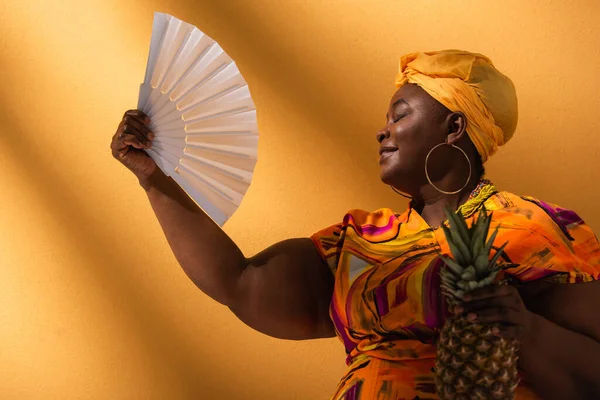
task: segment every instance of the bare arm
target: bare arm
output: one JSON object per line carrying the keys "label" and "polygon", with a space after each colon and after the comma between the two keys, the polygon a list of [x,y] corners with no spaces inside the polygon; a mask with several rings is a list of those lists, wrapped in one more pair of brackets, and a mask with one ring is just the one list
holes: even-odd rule
{"label": "bare arm", "polygon": [[321,258],[311,240],[307,238],[286,240],[270,247],[251,258],[246,258],[237,246],[187,195],[173,180],[157,170],[147,181],[141,182],[173,252],[182,268],[194,283],[207,295],[230,308],[241,320],[256,330],[275,337],[290,339],[305,339],[335,336],[333,326],[328,315],[328,309],[333,290],[333,277],[326,264]]}
{"label": "bare arm", "polygon": [[528,285],[533,291],[523,290],[523,298],[529,310],[534,313],[530,332],[526,335],[520,351],[520,363],[536,392],[548,399],[578,398],[583,399],[600,398],[600,319],[597,315],[597,306],[600,301],[600,281],[586,283],[570,284],[539,284],[535,283]]}
{"label": "bare arm", "polygon": [[154,136],[148,129],[150,119],[139,110],[131,110],[126,112],[112,139],[111,148],[113,156],[135,174],[145,191],[173,252],[180,265],[193,282],[207,295],[227,306],[243,321],[256,330],[275,337],[291,339],[308,339],[334,336],[334,329],[328,315],[328,309],[333,290],[333,276],[310,239],[292,239],[274,245],[251,258],[247,259],[236,245],[187,195],[172,179],[166,176],[142,149],[150,148]]}

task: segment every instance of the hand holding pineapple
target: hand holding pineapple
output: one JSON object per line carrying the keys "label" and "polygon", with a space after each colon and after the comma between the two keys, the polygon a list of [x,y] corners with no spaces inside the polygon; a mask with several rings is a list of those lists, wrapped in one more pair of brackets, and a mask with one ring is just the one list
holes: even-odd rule
{"label": "hand holding pineapple", "polygon": [[522,340],[524,335],[529,329],[532,313],[525,306],[518,291],[514,286],[506,285],[496,285],[477,289],[469,293],[464,296],[462,305],[456,306],[450,310],[452,313],[465,315],[467,320],[475,323],[501,325],[492,329],[492,333],[498,336],[510,339]]}

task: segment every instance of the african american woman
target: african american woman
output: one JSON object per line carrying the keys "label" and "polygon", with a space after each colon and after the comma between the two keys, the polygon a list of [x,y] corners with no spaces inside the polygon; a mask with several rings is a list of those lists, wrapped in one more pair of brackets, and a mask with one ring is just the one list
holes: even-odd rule
{"label": "african american woman", "polygon": [[[596,313],[600,300],[600,246],[595,235],[576,213],[540,200],[497,190],[484,176],[484,163],[513,136],[517,123],[517,100],[514,84],[483,55],[457,50],[404,54],[383,128],[374,136],[380,145],[381,180],[401,195],[411,198],[407,210],[349,211],[339,224],[326,228],[309,237],[284,240],[249,258],[185,193],[171,178],[165,176],[143,149],[151,147],[153,135],[147,128],[150,119],[137,109],[126,112],[112,140],[112,155],[135,174],[148,198],[179,264],[201,291],[231,309],[239,319],[251,327],[272,337],[300,340],[338,336],[346,349],[348,370],[336,388],[332,400],[436,399],[432,368],[436,354],[436,338],[450,312],[463,312],[480,322],[499,322],[503,327],[497,335],[520,340],[518,399],[600,399],[600,319]],[[463,310],[447,310],[440,291],[441,254],[451,254],[440,226],[445,222],[445,206],[461,211],[470,225],[481,207],[493,212],[492,228],[501,224],[497,242],[508,242],[505,259],[516,266],[504,271],[513,284],[475,290]]]}

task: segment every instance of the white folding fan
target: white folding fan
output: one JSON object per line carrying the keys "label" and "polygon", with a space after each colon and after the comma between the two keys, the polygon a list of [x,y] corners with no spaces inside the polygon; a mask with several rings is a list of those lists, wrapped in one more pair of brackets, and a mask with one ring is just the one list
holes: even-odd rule
{"label": "white folding fan", "polygon": [[150,129],[155,135],[152,149],[147,150],[148,154],[167,175],[172,177],[215,222],[222,226],[238,207],[250,184],[257,156],[258,138],[256,112],[247,84],[233,61],[216,42],[195,27],[167,14],[155,13],[149,54],[145,78],[140,90],[138,108],[146,113],[151,119]]}

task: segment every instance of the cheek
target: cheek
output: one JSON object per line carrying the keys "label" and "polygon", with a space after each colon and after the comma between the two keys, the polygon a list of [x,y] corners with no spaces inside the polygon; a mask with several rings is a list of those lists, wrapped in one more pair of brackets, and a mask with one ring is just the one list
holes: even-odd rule
{"label": "cheek", "polygon": [[420,134],[420,132],[407,124],[407,125],[399,127],[392,132],[392,138],[395,145],[399,148],[398,153],[401,154],[403,159],[410,157],[414,157],[415,154],[420,153],[423,143],[423,138]]}
{"label": "cheek", "polygon": [[398,168],[406,172],[415,173],[424,165],[424,156],[418,151],[412,148],[406,147],[399,149],[397,153],[397,168]]}
{"label": "cheek", "polygon": [[396,160],[396,167],[408,173],[418,173],[424,169],[426,154],[436,145],[430,143],[425,132],[421,132],[416,130],[403,130],[398,132],[398,133],[394,140],[398,148]]}
{"label": "cheek", "polygon": [[417,141],[422,135],[422,128],[418,122],[418,119],[411,115],[409,115],[401,119],[395,124],[391,130],[391,139],[399,145],[407,145],[414,146]]}
{"label": "cheek", "polygon": [[392,139],[397,146],[403,153],[412,154],[413,156],[418,155],[424,158],[429,151],[435,146],[443,142],[445,137],[438,134],[439,128],[430,124],[419,123],[410,117],[403,121],[391,132]]}

